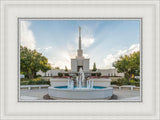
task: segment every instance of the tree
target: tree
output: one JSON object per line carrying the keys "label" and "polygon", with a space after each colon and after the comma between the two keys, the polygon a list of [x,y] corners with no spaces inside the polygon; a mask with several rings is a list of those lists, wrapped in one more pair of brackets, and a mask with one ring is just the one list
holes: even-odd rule
{"label": "tree", "polygon": [[59,70],[61,68],[58,67],[56,67],[54,68]]}
{"label": "tree", "polygon": [[119,60],[118,60],[114,63],[113,64],[113,65],[117,70],[118,73],[122,73],[123,72],[126,78],[130,81],[131,77],[132,79],[133,74],[134,76],[137,75],[139,76],[140,74],[140,52],[138,51],[139,52],[134,52],[134,53],[127,56],[126,54],[123,58],[122,55]]}
{"label": "tree", "polygon": [[97,73],[97,76],[100,77],[101,75],[101,73]]}
{"label": "tree", "polygon": [[66,65],[65,67],[65,71],[68,71],[68,69]]}
{"label": "tree", "polygon": [[20,66],[21,72],[25,73],[30,79],[33,79],[38,71],[41,70],[44,72],[45,71],[51,69],[50,63],[49,65],[48,63],[48,59],[46,57],[42,56],[42,54],[37,52],[36,50],[32,50],[27,48],[27,47],[20,46]]}
{"label": "tree", "polygon": [[44,72],[45,72],[45,76],[46,76],[46,72],[49,70],[51,70],[51,65],[49,64],[47,64],[43,66],[41,70]]}
{"label": "tree", "polygon": [[97,70],[96,66],[96,62],[95,64],[94,62],[92,71],[96,71]]}

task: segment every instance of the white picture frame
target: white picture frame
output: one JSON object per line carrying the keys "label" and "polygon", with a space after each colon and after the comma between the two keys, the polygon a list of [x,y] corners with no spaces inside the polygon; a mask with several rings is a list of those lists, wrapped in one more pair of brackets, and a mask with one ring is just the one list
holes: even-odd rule
{"label": "white picture frame", "polygon": [[[26,0],[22,1],[5,1],[1,0],[1,60],[0,58],[1,66],[0,72],[1,80],[0,84],[1,96],[0,102],[1,104],[0,114],[1,119],[68,119],[160,119],[159,112],[160,106],[159,93],[160,93],[159,89],[160,85],[159,80],[159,49],[160,45],[159,40],[159,0],[149,1],[136,1],[138,0],[130,1],[86,1],[73,1],[69,0],[61,1],[39,1],[35,0],[29,1]],[[143,56],[142,60],[143,66],[143,101],[141,102],[75,102],[18,102],[17,97],[18,81],[18,67],[17,69],[18,64],[17,60],[18,54],[18,46],[17,41],[18,37],[17,32],[17,18],[20,17],[35,17],[37,18],[46,17],[44,18],[51,17],[57,18],[62,17],[66,18],[68,17],[72,18],[73,17],[82,18],[86,17],[91,18],[101,17],[116,18],[133,18],[137,17],[143,19],[143,31],[142,35],[143,39]]]}

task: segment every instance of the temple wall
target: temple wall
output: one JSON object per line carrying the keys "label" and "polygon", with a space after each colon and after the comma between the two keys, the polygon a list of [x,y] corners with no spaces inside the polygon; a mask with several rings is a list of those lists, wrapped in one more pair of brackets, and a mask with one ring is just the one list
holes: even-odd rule
{"label": "temple wall", "polygon": [[71,59],[71,71],[73,72],[77,72],[77,60],[75,59]]}
{"label": "temple wall", "polygon": [[83,62],[83,71],[85,72],[89,72],[89,59],[84,59]]}

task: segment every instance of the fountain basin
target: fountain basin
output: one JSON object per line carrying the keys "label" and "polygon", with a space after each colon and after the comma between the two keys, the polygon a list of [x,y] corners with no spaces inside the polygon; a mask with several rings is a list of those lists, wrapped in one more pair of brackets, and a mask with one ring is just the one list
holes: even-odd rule
{"label": "fountain basin", "polygon": [[76,88],[78,87],[71,89],[66,86],[57,86],[55,87],[49,87],[48,89],[48,93],[51,98],[57,98],[68,99],[83,100],[98,99],[108,99],[112,96],[113,92],[113,88],[111,87],[94,86],[93,87],[92,89],[89,89],[85,87],[81,88]]}

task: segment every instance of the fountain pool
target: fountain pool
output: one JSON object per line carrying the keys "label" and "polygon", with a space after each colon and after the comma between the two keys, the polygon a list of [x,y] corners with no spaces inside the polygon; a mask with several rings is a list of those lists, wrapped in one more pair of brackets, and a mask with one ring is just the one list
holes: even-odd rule
{"label": "fountain pool", "polygon": [[52,87],[52,86],[48,88],[48,93],[51,98],[54,97],[52,98],[69,99],[82,100],[99,99],[109,99],[113,94],[113,88],[111,87],[95,86],[93,80],[87,79],[85,77],[84,73],[82,69],[81,68],[78,76],[76,76],[76,79],[71,79],[69,76],[68,81],[68,85],[66,86],[56,86]]}
{"label": "fountain pool", "polygon": [[[57,86],[53,88],[64,89],[68,89],[68,86]],[[93,89],[103,89],[107,87],[99,86],[93,86],[92,90]],[[72,89],[76,90],[77,89],[81,89],[82,90],[84,89],[91,90],[86,87],[84,87],[78,88],[80,87],[75,87]]]}

